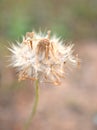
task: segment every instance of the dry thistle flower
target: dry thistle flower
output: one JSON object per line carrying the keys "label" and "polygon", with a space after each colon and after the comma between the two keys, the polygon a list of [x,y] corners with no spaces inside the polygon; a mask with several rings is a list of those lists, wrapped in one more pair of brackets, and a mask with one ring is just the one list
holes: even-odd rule
{"label": "dry thistle flower", "polygon": [[67,45],[63,44],[63,41],[62,41],[58,38],[54,36],[52,37],[50,37],[50,31],[48,31],[46,36],[41,33],[35,34],[37,33],[32,32],[28,32],[24,38],[23,36],[23,40],[22,43],[17,43],[17,45],[12,45],[12,48],[11,46],[10,50],[12,53],[11,60],[12,58],[12,66],[17,68],[19,73],[19,81],[27,79],[35,80],[38,79],[40,83],[41,82],[50,82],[55,84],[56,85],[60,84],[61,82],[61,78],[64,77],[65,73],[64,69],[65,70],[68,66],[76,66],[79,62],[78,63],[78,58],[75,56],[73,56],[73,49],[72,51],[73,45]]}

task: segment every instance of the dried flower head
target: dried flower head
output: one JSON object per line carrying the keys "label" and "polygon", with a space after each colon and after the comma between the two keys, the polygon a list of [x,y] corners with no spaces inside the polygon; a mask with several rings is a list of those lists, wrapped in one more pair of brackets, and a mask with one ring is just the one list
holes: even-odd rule
{"label": "dried flower head", "polygon": [[29,79],[34,80],[39,79],[40,82],[49,82],[53,83],[57,85],[61,83],[61,78],[65,76],[65,69],[69,66],[76,66],[78,63],[78,58],[72,54],[73,52],[72,47],[73,49],[73,45],[67,45],[63,44],[63,41],[62,41],[58,38],[54,36],[51,37],[50,35],[50,31],[48,31],[46,35],[44,35],[41,33],[36,34],[35,32],[30,32],[26,33],[26,35],[23,39],[22,43],[17,43],[17,45],[14,44],[10,49],[10,50],[12,53],[11,60],[12,58],[12,66],[17,68],[18,69],[19,77],[19,81],[22,80]]}

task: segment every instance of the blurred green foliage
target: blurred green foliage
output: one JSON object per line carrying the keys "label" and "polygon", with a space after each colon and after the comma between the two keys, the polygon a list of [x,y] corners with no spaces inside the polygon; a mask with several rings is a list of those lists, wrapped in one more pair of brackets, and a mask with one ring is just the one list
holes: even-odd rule
{"label": "blurred green foliage", "polygon": [[75,39],[92,38],[96,38],[97,36],[97,0],[50,0],[0,0],[0,37],[2,37],[6,39],[11,39],[15,40],[16,39],[20,39],[23,34],[24,36],[27,31],[32,31],[34,28],[37,32],[40,28],[43,31],[50,29],[54,33],[56,33],[59,37],[61,34],[62,38],[69,39]]}

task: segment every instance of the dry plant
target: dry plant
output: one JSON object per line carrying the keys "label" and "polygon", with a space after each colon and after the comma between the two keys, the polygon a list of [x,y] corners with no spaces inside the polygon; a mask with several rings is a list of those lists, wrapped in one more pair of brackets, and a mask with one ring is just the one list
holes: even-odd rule
{"label": "dry plant", "polygon": [[50,33],[52,32],[48,31],[46,35],[40,32],[41,33],[31,32],[27,32],[25,37],[23,37],[23,39],[22,43],[17,42],[17,44],[12,44],[10,48],[8,49],[12,52],[11,59],[11,65],[16,68],[17,68],[18,74],[18,79],[19,81],[28,79],[30,80],[34,80],[36,85],[36,92],[35,101],[30,118],[28,120],[24,129],[28,129],[29,126],[36,111],[39,96],[38,93],[38,87],[40,83],[45,82],[52,83],[55,85],[60,85],[61,83],[61,79],[65,77],[65,70],[70,67],[73,66],[75,67],[76,66],[79,64],[79,60],[77,54],[75,57],[73,54],[73,44],[69,44],[67,45],[61,40],[55,36],[51,36]]}

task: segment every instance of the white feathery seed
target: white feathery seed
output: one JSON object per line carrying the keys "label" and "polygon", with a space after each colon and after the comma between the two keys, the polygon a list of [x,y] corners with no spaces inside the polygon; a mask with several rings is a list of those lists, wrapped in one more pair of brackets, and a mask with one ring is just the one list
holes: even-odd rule
{"label": "white feathery seed", "polygon": [[48,31],[46,35],[44,35],[41,33],[30,32],[26,33],[26,35],[23,39],[22,43],[13,44],[9,50],[12,52],[11,58],[11,62],[13,67],[17,68],[19,75],[19,80],[23,80],[28,79],[34,80],[38,79],[41,82],[50,82],[56,84],[54,85],[59,85],[61,82],[61,78],[65,77],[65,70],[69,65],[72,66],[77,66],[77,65],[79,62],[77,57],[73,55],[73,46],[72,44],[68,45],[65,45],[62,40],[54,36],[51,37],[50,35],[50,31]]}

